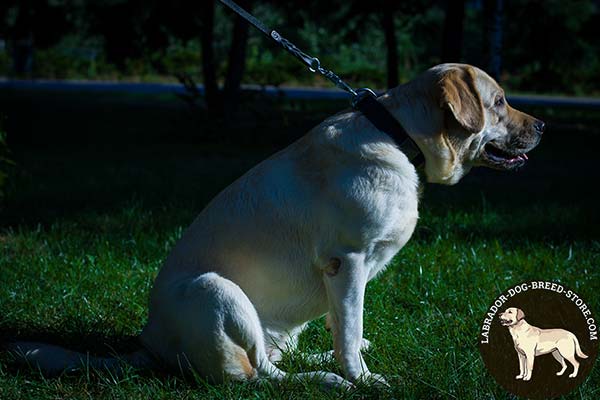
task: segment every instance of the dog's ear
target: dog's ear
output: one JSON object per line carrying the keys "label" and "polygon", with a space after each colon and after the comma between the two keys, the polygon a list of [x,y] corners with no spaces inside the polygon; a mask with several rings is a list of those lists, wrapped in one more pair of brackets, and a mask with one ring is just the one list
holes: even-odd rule
{"label": "dog's ear", "polygon": [[523,310],[519,309],[517,309],[517,321],[519,321],[525,318],[525,314],[524,314]]}
{"label": "dog's ear", "polygon": [[442,109],[449,110],[456,121],[466,130],[470,133],[476,133],[481,131],[484,127],[484,110],[481,96],[476,86],[476,71],[470,66],[451,68],[443,74],[440,81],[441,94],[440,99],[440,105]]}

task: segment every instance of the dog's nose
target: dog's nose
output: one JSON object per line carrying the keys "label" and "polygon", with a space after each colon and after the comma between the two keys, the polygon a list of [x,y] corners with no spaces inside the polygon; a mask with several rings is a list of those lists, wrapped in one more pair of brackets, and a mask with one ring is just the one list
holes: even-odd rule
{"label": "dog's nose", "polygon": [[545,125],[546,126],[544,122],[540,120],[536,120],[533,125],[536,132],[540,135],[542,135],[545,129]]}

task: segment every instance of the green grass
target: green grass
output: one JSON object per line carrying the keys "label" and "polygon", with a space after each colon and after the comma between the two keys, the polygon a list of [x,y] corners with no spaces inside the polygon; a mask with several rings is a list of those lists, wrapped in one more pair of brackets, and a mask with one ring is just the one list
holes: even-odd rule
{"label": "green grass", "polygon": [[[455,187],[425,185],[419,224],[413,237],[383,275],[369,285],[366,300],[365,335],[374,345],[365,357],[371,370],[385,375],[392,386],[388,393],[364,387],[343,395],[347,398],[511,398],[486,371],[477,348],[480,323],[490,302],[506,288],[529,279],[555,280],[577,291],[600,316],[600,223],[596,186],[600,176],[596,155],[600,137],[588,127],[565,130],[555,123],[525,169],[513,175],[477,169]],[[3,212],[0,236],[0,333],[3,339],[38,339],[96,353],[131,350],[146,318],[149,289],[160,265],[183,230],[219,190],[272,151],[273,147],[177,144],[172,141],[141,143],[136,139],[130,143],[78,146],[28,144],[16,147],[13,154],[18,166]],[[340,398],[341,392],[325,393],[315,386],[232,384],[212,386],[199,379],[129,370],[120,378],[97,370],[48,380],[35,371],[15,368],[5,353],[0,353],[0,399],[106,398],[141,399],[251,398],[255,399]],[[301,338],[299,352],[286,355],[280,367],[292,373],[322,368],[340,373],[337,364],[311,365],[300,354],[331,349],[331,340],[322,320],[313,322]],[[596,368],[585,383],[567,398],[596,399],[600,394],[600,371]]]}

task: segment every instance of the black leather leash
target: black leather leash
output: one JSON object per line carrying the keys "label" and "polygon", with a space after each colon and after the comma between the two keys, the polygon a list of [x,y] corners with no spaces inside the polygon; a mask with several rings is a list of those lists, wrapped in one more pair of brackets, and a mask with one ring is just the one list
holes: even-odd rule
{"label": "black leather leash", "polygon": [[322,67],[318,59],[303,52],[292,43],[280,35],[277,31],[267,28],[264,24],[231,0],[219,0],[221,2],[277,43],[308,67],[311,72],[319,72],[339,88],[349,93],[352,97],[352,108],[359,110],[379,130],[390,136],[411,162],[418,167],[425,162],[423,154],[398,121],[377,99],[377,95],[370,88],[363,88],[355,90],[333,72]]}

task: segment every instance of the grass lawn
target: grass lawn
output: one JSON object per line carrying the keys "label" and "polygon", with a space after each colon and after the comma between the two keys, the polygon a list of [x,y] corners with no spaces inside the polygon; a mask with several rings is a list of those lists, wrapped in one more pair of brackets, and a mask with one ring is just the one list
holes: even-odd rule
{"label": "grass lawn", "polygon": [[[366,300],[365,335],[374,345],[364,356],[371,370],[386,376],[392,388],[388,393],[362,387],[350,393],[324,392],[313,386],[235,384],[215,386],[181,377],[131,371],[118,378],[98,370],[46,380],[35,371],[16,369],[5,353],[0,353],[0,399],[118,398],[129,399],[251,398],[255,399],[326,398],[511,398],[486,371],[478,351],[479,328],[488,305],[500,292],[521,281],[539,279],[557,281],[577,291],[600,317],[600,232],[598,151],[600,138],[595,116],[564,115],[558,112],[552,114],[549,130],[539,148],[530,154],[530,164],[522,171],[510,174],[487,170],[475,170],[455,187],[424,185],[420,222],[412,239],[380,278],[369,284]],[[44,108],[25,100],[9,109],[10,126],[18,127],[29,106],[39,111],[34,120],[27,121],[29,138],[14,145],[13,156],[18,165],[0,221],[0,339],[37,339],[95,353],[131,350],[146,318],[149,289],[163,260],[186,226],[212,197],[234,179],[281,145],[254,145],[250,139],[232,146],[226,142],[207,144],[205,140],[168,139],[169,129],[186,127],[185,110],[153,105],[128,109],[106,106],[98,117],[90,108],[86,118],[69,115],[68,96]],[[318,366],[307,363],[300,354],[331,349],[331,339],[322,320],[313,322],[302,336],[298,353],[287,354],[280,367],[292,373],[320,368],[340,373],[336,363]],[[584,384],[567,398],[596,399],[600,397],[600,371],[597,366]],[[75,130],[84,127],[76,139],[60,140],[61,129]],[[146,116],[154,122],[138,125],[130,121]],[[8,106],[6,94],[0,94],[0,105]],[[41,140],[42,130],[55,139]],[[309,123],[321,118],[317,112]]]}

